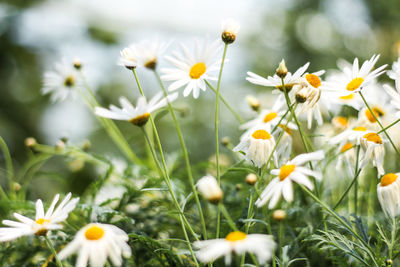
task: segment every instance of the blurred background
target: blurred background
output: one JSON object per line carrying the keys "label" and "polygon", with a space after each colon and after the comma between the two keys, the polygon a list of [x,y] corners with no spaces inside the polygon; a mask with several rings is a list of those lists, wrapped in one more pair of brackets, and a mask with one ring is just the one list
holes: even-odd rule
{"label": "blurred background", "polygon": [[[165,54],[177,49],[180,41],[192,48],[194,38],[220,38],[220,20],[232,17],[240,22],[241,28],[236,42],[228,48],[229,63],[225,66],[222,84],[222,93],[245,119],[254,115],[244,100],[245,96],[250,94],[262,99],[262,107],[267,108],[273,105],[268,89],[250,84],[245,79],[248,70],[263,75],[272,75],[280,60],[284,57],[290,72],[307,62],[311,62],[310,71],[335,68],[337,59],[342,58],[351,61],[355,56],[365,60],[375,53],[381,53],[379,64],[390,64],[397,59],[400,46],[400,0],[375,1],[371,0],[252,0],[242,1],[222,0],[218,1],[208,0],[153,0],[149,1],[131,0],[61,0],[35,1],[14,0],[0,2],[0,134],[8,145],[17,169],[26,160],[30,152],[24,144],[25,137],[35,137],[41,144],[55,145],[60,138],[67,138],[69,143],[78,145],[90,139],[92,151],[111,158],[123,158],[89,109],[79,99],[52,103],[49,97],[41,94],[43,72],[54,69],[55,64],[65,59],[72,62],[73,58],[80,58],[89,84],[103,105],[117,104],[118,98],[123,95],[136,102],[138,91],[131,72],[117,65],[120,50],[132,43],[147,39],[158,39],[172,42]],[[180,120],[193,164],[203,162],[211,158],[214,152],[214,108],[214,94],[208,90],[195,101],[191,96],[177,101],[176,106],[182,110]],[[51,197],[54,193],[71,191],[78,194],[98,175],[90,166],[83,166],[60,157],[50,160],[44,167],[44,171],[36,173],[31,185],[31,197]],[[168,152],[179,150],[178,140],[168,115],[158,121],[162,138]],[[230,136],[233,144],[237,144],[240,133],[237,128],[238,124],[228,110],[222,107],[220,136]],[[146,151],[140,130],[123,121],[118,124],[134,149],[140,155]],[[152,72],[141,68],[139,72],[146,94],[149,98],[160,90]],[[1,183],[5,183],[5,170],[0,172]],[[159,67],[168,66],[162,59]],[[0,164],[5,162],[1,153]]]}

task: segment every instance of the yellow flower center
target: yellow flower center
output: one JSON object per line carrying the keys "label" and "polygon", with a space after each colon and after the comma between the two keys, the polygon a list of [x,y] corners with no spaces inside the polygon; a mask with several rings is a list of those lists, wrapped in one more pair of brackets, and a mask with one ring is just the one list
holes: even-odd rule
{"label": "yellow flower center", "polygon": [[317,75],[313,74],[307,74],[305,77],[309,84],[316,88],[319,88],[317,87],[321,86],[321,81],[319,77]]}
{"label": "yellow flower center", "polygon": [[271,136],[267,131],[263,130],[256,130],[252,135],[253,138],[256,139],[261,139],[266,140],[271,138]]}
{"label": "yellow flower center", "polygon": [[35,221],[37,224],[43,225],[45,223],[49,223],[50,221],[50,220],[42,218],[38,219]]}
{"label": "yellow flower center", "polygon": [[102,238],[104,234],[104,229],[96,225],[94,225],[90,227],[85,231],[85,236],[87,240],[98,240]]}
{"label": "yellow flower center", "polygon": [[277,113],[276,112],[272,112],[270,113],[269,113],[265,116],[263,122],[264,120],[264,123],[270,122],[272,120],[277,117]]}
{"label": "yellow flower center", "polygon": [[353,144],[351,143],[347,143],[344,145],[343,146],[340,151],[343,152],[344,152],[352,148],[353,146]]}
{"label": "yellow flower center", "polygon": [[364,131],[368,130],[364,127],[361,126],[353,128],[353,131]]}
{"label": "yellow flower center", "polygon": [[295,169],[295,165],[283,165],[280,169],[279,177],[281,181],[282,181],[288,177]]}
{"label": "yellow flower center", "polygon": [[200,62],[201,63],[197,63],[191,67],[189,74],[192,79],[197,79],[201,77],[206,71],[206,65],[204,63]]}
{"label": "yellow flower center", "polygon": [[70,87],[74,86],[75,82],[75,77],[72,75],[67,75],[69,76],[65,77],[64,84],[66,87]]}
{"label": "yellow flower center", "polygon": [[350,100],[354,99],[354,95],[352,94],[349,95],[343,96],[338,97],[340,98],[338,99],[345,100]]}
{"label": "yellow flower center", "polygon": [[[292,134],[291,129],[288,127],[286,127],[285,132],[289,134],[290,136]],[[281,124],[278,125],[278,126],[283,129],[284,129],[285,125]]]}
{"label": "yellow flower center", "polygon": [[[372,107],[371,109],[376,117],[380,117],[384,115],[385,114],[383,110],[378,107]],[[371,123],[375,123],[376,121],[375,117],[373,115],[369,109],[368,108],[365,112],[365,114],[367,118]]]}
{"label": "yellow flower center", "polygon": [[240,231],[235,231],[230,233],[224,238],[228,241],[232,242],[244,240],[247,236],[246,234]]}
{"label": "yellow flower center", "polygon": [[382,144],[382,140],[378,134],[374,133],[369,133],[362,136],[368,141],[373,142],[377,144]]}
{"label": "yellow flower center", "polygon": [[353,91],[359,88],[364,81],[364,79],[359,77],[353,79],[347,84],[346,89],[349,91]]}
{"label": "yellow flower center", "polygon": [[344,127],[347,127],[348,123],[348,119],[346,117],[340,116],[338,116],[334,118],[334,121],[340,125]]}
{"label": "yellow flower center", "polygon": [[131,123],[135,125],[140,127],[144,125],[145,125],[148,120],[150,116],[150,113],[145,113],[129,120]]}
{"label": "yellow flower center", "polygon": [[387,186],[391,184],[396,181],[398,176],[396,174],[392,173],[387,173],[389,174],[384,175],[381,179],[380,185],[383,186]]}

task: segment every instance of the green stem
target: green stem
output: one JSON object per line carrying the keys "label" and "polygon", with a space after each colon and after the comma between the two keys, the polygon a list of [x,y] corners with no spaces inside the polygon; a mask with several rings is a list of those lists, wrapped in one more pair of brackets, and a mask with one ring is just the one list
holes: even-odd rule
{"label": "green stem", "polygon": [[397,119],[396,121],[388,125],[388,126],[381,130],[377,132],[378,134],[383,132],[383,131],[388,129],[395,125],[399,122],[400,122],[400,119]]}
{"label": "green stem", "polygon": [[[237,120],[241,125],[242,123],[243,125],[244,121],[241,117],[235,110],[232,106],[230,106],[226,99],[221,95],[219,95],[219,98],[230,111],[232,114]],[[205,81],[206,83],[209,88],[215,93],[217,93],[217,91],[206,79]]]}
{"label": "green stem", "polygon": [[237,229],[236,225],[231,217],[224,204],[220,203],[218,206],[220,210],[226,219],[229,225],[233,231],[238,231],[238,227]]}
{"label": "green stem", "polygon": [[[358,209],[358,188],[359,182],[358,184],[358,179],[355,179],[354,194],[354,212],[357,217]],[[359,162],[360,146],[358,146],[357,151],[356,163],[355,170],[355,177],[358,177],[358,170]]]}
{"label": "green stem", "polygon": [[54,247],[51,242],[48,238],[47,236],[44,236],[46,243],[48,247],[51,251],[54,256],[55,259],[57,264],[59,267],[63,267],[63,265],[59,259],[57,255],[56,250],[55,251]]}
{"label": "green stem", "polygon": [[[228,44],[225,44],[222,59],[221,65],[218,78],[216,93],[215,115],[215,121],[214,128],[215,132],[216,160],[216,173],[218,185],[220,185],[220,175],[219,154],[219,105],[220,91],[220,87],[225,58],[228,46]],[[220,206],[218,206],[217,217],[216,236],[217,240],[219,238],[220,228]]]}
{"label": "green stem", "polygon": [[365,104],[370,112],[373,116],[376,121],[379,125],[382,130],[383,131],[390,142],[392,146],[398,155],[400,156],[400,153],[398,149],[397,148],[389,135],[386,130],[378,119],[375,113],[370,107],[363,95],[361,91],[359,93]]}
{"label": "green stem", "polygon": [[[247,220],[248,220],[245,225],[245,233],[248,234],[250,226],[251,221],[250,223],[249,219],[251,219],[253,215],[253,210],[254,202],[253,204],[255,197],[254,199],[254,194],[255,188],[254,190],[255,185],[251,188],[249,196],[249,203],[247,216]],[[245,255],[244,253],[241,257],[241,262],[240,266],[243,266],[245,262]]]}
{"label": "green stem", "polygon": [[[3,152],[3,153],[5,160],[5,165],[6,167],[8,180],[9,186],[10,195],[13,196],[14,194],[14,170],[11,156],[7,145],[2,137],[0,135],[0,146]],[[5,196],[6,200],[8,198],[4,191],[2,187],[0,185],[0,191],[4,198]]]}
{"label": "green stem", "polygon": [[393,248],[395,243],[396,231],[396,219],[394,216],[392,219],[392,224],[391,239],[391,243],[389,249],[389,259],[391,259],[392,261],[393,253]]}
{"label": "green stem", "polygon": [[[199,198],[198,193],[195,186],[193,176],[188,152],[183,135],[176,116],[173,107],[169,101],[168,103],[168,108],[174,123],[176,129],[185,161],[186,169],[192,191],[195,199],[201,222],[203,234],[203,238],[207,240],[207,233],[206,226],[202,209]],[[157,71],[154,71],[156,77],[164,93],[164,96],[167,96],[168,94]]]}

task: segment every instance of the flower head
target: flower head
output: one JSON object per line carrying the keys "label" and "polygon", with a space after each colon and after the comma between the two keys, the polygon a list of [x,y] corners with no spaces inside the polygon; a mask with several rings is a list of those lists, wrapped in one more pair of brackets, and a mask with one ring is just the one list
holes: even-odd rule
{"label": "flower head", "polygon": [[0,241],[3,242],[12,240],[22,236],[31,235],[46,235],[48,231],[62,228],[61,222],[67,219],[68,215],[75,207],[79,200],[79,198],[71,199],[71,193],[69,193],[56,208],[56,205],[59,199],[59,193],[55,196],[47,212],[45,213],[42,202],[39,198],[36,202],[36,215],[34,220],[17,213],[14,213],[14,217],[19,221],[3,220],[3,224],[10,227],[6,227],[0,228]]}
{"label": "flower head", "polygon": [[293,188],[292,183],[295,182],[303,185],[313,191],[314,186],[307,176],[313,176],[318,180],[322,179],[322,173],[314,171],[302,166],[309,161],[314,161],[324,159],[324,154],[321,150],[316,152],[302,154],[297,156],[283,165],[282,165],[280,169],[272,169],[270,174],[277,175],[267,186],[255,203],[258,207],[262,207],[269,201],[268,209],[272,209],[276,206],[282,194],[286,202],[293,202]]}
{"label": "flower head", "polygon": [[188,96],[193,91],[193,98],[198,98],[201,90],[206,91],[206,85],[205,80],[216,80],[216,77],[212,73],[220,69],[221,60],[215,60],[216,55],[220,53],[221,48],[221,41],[217,40],[212,43],[205,41],[201,49],[198,41],[196,41],[195,48],[195,53],[191,54],[187,48],[183,45],[181,45],[182,54],[173,53],[173,57],[169,56],[166,56],[167,61],[176,67],[174,68],[167,68],[160,70],[164,74],[161,78],[165,81],[173,81],[173,83],[169,85],[168,90],[173,91],[185,86],[183,93],[184,97]]}
{"label": "flower head", "polygon": [[382,177],[380,182],[377,186],[377,193],[378,199],[382,208],[386,215],[393,218],[400,214],[400,184],[399,173],[387,173]]}
{"label": "flower head", "polygon": [[233,43],[236,39],[237,33],[239,32],[240,28],[240,24],[236,21],[232,19],[226,19],[221,22],[222,33],[221,37],[224,43],[229,44]]}
{"label": "flower head", "polygon": [[369,131],[360,138],[360,142],[362,149],[363,147],[364,154],[360,163],[360,168],[364,167],[367,163],[371,160],[373,164],[378,170],[378,176],[384,175],[384,171],[383,164],[385,151],[383,141],[379,134]]}
{"label": "flower head", "polygon": [[210,240],[198,241],[194,242],[194,247],[197,249],[196,256],[200,261],[205,263],[213,261],[220,257],[225,256],[225,264],[228,265],[231,263],[232,252],[240,255],[246,252],[254,254],[260,264],[264,264],[271,259],[272,253],[276,246],[272,236],[260,234],[246,234],[239,231],[235,231],[230,233],[224,238]]}
{"label": "flower head", "polygon": [[122,256],[126,257],[130,257],[131,253],[131,249],[127,243],[128,239],[128,235],[121,229],[113,225],[105,224],[93,223],[88,225],[87,225],[78,231],[73,241],[68,244],[58,255],[61,260],[76,252],[79,254],[75,266],[80,267],[86,266],[88,261],[90,261],[91,266],[104,266],[108,257],[115,266],[122,266]]}
{"label": "flower head", "polygon": [[178,93],[171,94],[166,97],[162,98],[163,93],[161,92],[157,94],[147,103],[146,98],[143,96],[139,97],[135,108],[125,97],[121,97],[120,100],[121,108],[111,105],[110,110],[100,107],[95,107],[95,114],[102,117],[118,120],[123,120],[128,121],[137,126],[143,126],[148,120],[150,116],[150,113],[164,106],[169,102],[173,101],[178,97]]}
{"label": "flower head", "polygon": [[212,176],[208,175],[203,177],[197,182],[197,186],[200,193],[202,195],[209,201],[213,203],[217,203],[222,199],[223,195],[223,193],[216,179]]}

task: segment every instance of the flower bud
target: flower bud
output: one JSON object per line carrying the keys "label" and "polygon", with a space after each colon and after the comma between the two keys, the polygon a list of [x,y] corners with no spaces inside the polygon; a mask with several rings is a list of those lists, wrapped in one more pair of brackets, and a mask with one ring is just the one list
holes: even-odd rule
{"label": "flower bud", "polygon": [[255,111],[259,111],[260,107],[260,101],[256,98],[254,96],[248,95],[250,96],[246,96],[246,100],[249,106]]}
{"label": "flower bud", "polygon": [[284,210],[278,209],[279,210],[275,210],[272,215],[273,219],[277,221],[281,221],[285,219],[286,217],[286,212]]}
{"label": "flower bud", "polygon": [[82,63],[79,58],[75,58],[73,62],[73,65],[76,70],[80,70],[82,66]]}
{"label": "flower bud", "polygon": [[222,199],[223,195],[223,193],[217,181],[213,176],[209,175],[202,177],[197,183],[198,191],[199,189],[200,194],[210,202],[214,204],[216,204]]}
{"label": "flower bud", "polygon": [[149,69],[151,70],[155,70],[157,65],[157,58],[155,57],[151,59],[146,61],[145,63],[144,61],[144,66]]}
{"label": "flower bud", "polygon": [[56,150],[57,150],[61,151],[65,149],[65,142],[61,140],[59,140],[56,145]]}
{"label": "flower bud", "polygon": [[226,147],[230,144],[230,138],[226,136],[222,138],[221,141],[222,145]]}
{"label": "flower bud", "polygon": [[227,20],[222,21],[222,33],[221,37],[223,41],[225,44],[229,44],[233,43],[236,39],[236,36],[240,28],[240,27],[239,23],[231,19],[227,19]]}
{"label": "flower bud", "polygon": [[279,77],[283,78],[287,75],[288,71],[287,67],[286,67],[284,59],[282,59],[282,60],[279,64],[278,68],[276,69],[276,73]]}
{"label": "flower bud", "polygon": [[29,147],[30,148],[36,145],[37,143],[36,139],[32,137],[29,137],[25,139],[25,146]]}
{"label": "flower bud", "polygon": [[257,182],[257,178],[258,179],[256,174],[252,173],[251,173],[247,175],[245,180],[248,185],[253,185]]}
{"label": "flower bud", "polygon": [[21,185],[20,184],[15,182],[14,184],[13,182],[13,188],[15,192],[16,190],[16,192],[20,190],[21,189]]}
{"label": "flower bud", "polygon": [[308,92],[306,88],[303,88],[301,89],[296,93],[295,98],[298,103],[303,103],[307,101],[308,96]]}

